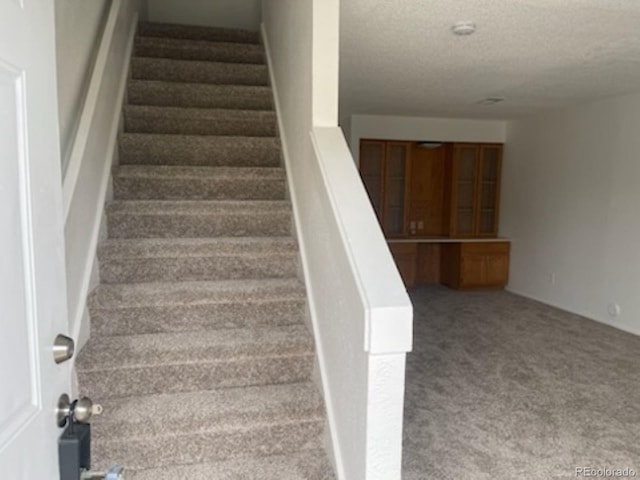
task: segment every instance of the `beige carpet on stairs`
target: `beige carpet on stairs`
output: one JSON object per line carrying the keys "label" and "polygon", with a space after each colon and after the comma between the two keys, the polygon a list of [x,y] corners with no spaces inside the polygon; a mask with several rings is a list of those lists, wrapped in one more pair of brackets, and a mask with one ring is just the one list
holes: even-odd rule
{"label": "beige carpet on stairs", "polygon": [[97,470],[113,464],[124,464],[128,480],[234,480],[330,480],[335,478],[324,447],[325,409],[312,377],[315,359],[313,341],[305,325],[306,299],[304,283],[298,278],[299,258],[282,159],[264,51],[257,32],[143,23],[136,38],[124,115],[124,130],[119,140],[119,164],[113,171],[114,199],[106,205],[108,239],[99,246],[100,284],[90,297],[91,339],[78,357],[77,368],[81,392],[104,406],[104,413],[93,420],[93,462]]}

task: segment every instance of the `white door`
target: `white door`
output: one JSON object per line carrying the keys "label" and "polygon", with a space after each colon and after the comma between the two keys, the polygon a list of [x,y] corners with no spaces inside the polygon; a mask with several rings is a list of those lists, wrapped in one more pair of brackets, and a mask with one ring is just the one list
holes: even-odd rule
{"label": "white door", "polygon": [[67,331],[64,248],[60,162],[58,133],[53,0],[0,0],[0,477],[9,480],[46,480],[58,478],[57,441],[61,431],[56,425],[54,412],[58,396],[69,391],[69,362],[57,366],[53,360],[52,347],[56,335]]}

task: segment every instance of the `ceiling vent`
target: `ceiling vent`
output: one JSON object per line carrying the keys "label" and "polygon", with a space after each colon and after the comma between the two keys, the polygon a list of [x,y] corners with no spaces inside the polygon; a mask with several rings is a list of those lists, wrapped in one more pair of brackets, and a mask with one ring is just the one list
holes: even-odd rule
{"label": "ceiling vent", "polygon": [[477,104],[485,106],[488,106],[496,104],[504,101],[505,99],[504,98],[496,97],[489,97],[484,99],[477,102]]}
{"label": "ceiling vent", "polygon": [[422,141],[417,143],[418,148],[427,149],[434,149],[438,148],[442,146],[442,142]]}

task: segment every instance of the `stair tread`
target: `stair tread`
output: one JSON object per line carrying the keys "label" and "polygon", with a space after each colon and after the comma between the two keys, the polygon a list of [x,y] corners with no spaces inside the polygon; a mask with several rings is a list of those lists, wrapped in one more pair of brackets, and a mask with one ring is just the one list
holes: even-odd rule
{"label": "stair tread", "polygon": [[323,450],[316,449],[303,452],[291,452],[284,455],[241,457],[218,462],[174,466],[154,469],[148,469],[136,471],[128,471],[127,478],[133,480],[173,480],[178,479],[203,480],[334,480],[333,468]]}
{"label": "stair tread", "polygon": [[191,332],[165,333],[103,337],[89,340],[78,359],[76,365],[79,373],[163,365],[205,364],[228,361],[241,358],[284,357],[313,355],[313,343],[305,326],[301,325],[290,326],[247,328]]}
{"label": "stair tread", "polygon": [[251,166],[281,166],[279,141],[276,137],[230,136],[144,133],[123,133],[120,137],[120,150],[121,164],[146,164],[159,165],[236,166],[240,165]]}
{"label": "stair tread", "polygon": [[123,308],[141,306],[157,306],[196,305],[233,302],[254,302],[288,300],[306,300],[304,285],[296,278],[288,279],[229,280],[215,281],[175,282],[129,284],[100,284],[91,295],[90,302],[92,308]]}
{"label": "stair tread", "polygon": [[[131,59],[133,63],[161,65],[178,67],[182,66],[189,68],[205,67],[210,69],[231,70],[235,71],[240,70],[244,71],[267,72],[267,65],[261,64],[254,64],[218,61],[196,60],[190,60],[178,58],[150,57],[139,55],[133,55]],[[208,83],[210,82],[191,81],[186,83]],[[268,86],[265,84],[262,86]]]}
{"label": "stair tread", "polygon": [[301,383],[225,388],[203,391],[145,395],[130,397],[114,397],[103,400],[104,414],[94,420],[91,427],[97,437],[106,432],[115,441],[123,441],[117,437],[129,431],[128,438],[155,435],[172,435],[217,430],[225,430],[241,428],[251,428],[255,425],[297,421],[323,420],[323,402],[314,385],[309,382]]}
{"label": "stair tread", "polygon": [[255,136],[272,137],[277,134],[277,123],[275,114],[272,110],[207,108],[199,107],[162,106],[146,105],[130,105],[124,107],[125,130],[131,132],[140,132],[203,135],[228,135],[249,134]]}
{"label": "stair tread", "polygon": [[249,105],[253,108],[260,110],[273,110],[272,92],[270,86],[250,85],[226,85],[202,83],[174,82],[156,80],[130,79],[128,86],[129,93],[128,98],[129,104],[180,106],[192,106],[209,108],[214,107],[235,108],[236,104],[240,108],[245,105]]}
{"label": "stair tread", "polygon": [[225,147],[236,149],[240,146],[247,146],[251,148],[269,148],[280,149],[279,143],[277,137],[260,137],[233,135],[192,135],[181,133],[144,133],[126,132],[120,135],[121,141],[125,143],[133,142],[145,143],[154,146],[166,142],[180,150],[190,149],[197,150],[203,146],[207,146],[217,148]]}
{"label": "stair tread", "polygon": [[284,168],[278,167],[249,167],[195,166],[153,165],[121,165],[114,170],[113,175],[116,178],[151,178],[184,179],[229,179],[233,180],[237,179],[282,180],[286,179],[286,174]]}
{"label": "stair tread", "polygon": [[228,215],[259,214],[263,212],[286,212],[291,210],[291,203],[285,200],[113,200],[106,205],[109,214],[124,214],[128,213],[169,216],[188,215],[202,215],[223,214]]}
{"label": "stair tread", "polygon": [[269,146],[275,145],[279,147],[279,140],[276,136],[268,137],[259,137],[248,135],[201,135],[185,134],[163,133],[149,133],[125,132],[121,134],[121,138],[132,139],[144,139],[153,142],[159,139],[166,139],[173,142],[182,140],[188,142],[208,142],[215,143],[234,144],[245,141],[258,144],[265,144]]}
{"label": "stair tread", "polygon": [[166,38],[172,38],[195,39],[210,41],[219,41],[224,40],[239,43],[259,44],[260,40],[260,36],[257,31],[242,29],[234,29],[218,27],[195,26],[155,22],[139,22],[138,29],[138,36],[144,36]]}
{"label": "stair tread", "polygon": [[263,52],[264,50],[263,46],[258,43],[247,43],[234,41],[233,39],[208,40],[193,38],[184,38],[164,36],[137,35],[135,39],[136,45],[142,44],[165,45],[176,45],[195,46],[210,47],[218,45],[224,46],[235,49],[246,51],[259,52]]}
{"label": "stair tread", "polygon": [[258,147],[275,147],[279,149],[279,145],[277,137],[244,136],[232,135],[199,135],[191,134],[159,133],[123,132],[120,137],[126,141],[143,141],[149,143],[154,143],[158,141],[166,140],[174,144],[179,143],[178,148],[190,145],[193,147],[197,147],[202,144],[211,144],[217,147],[220,145],[231,146],[244,142],[253,144]]}
{"label": "stair tread", "polygon": [[125,115],[136,116],[143,116],[166,117],[181,119],[212,120],[223,120],[228,121],[239,120],[263,122],[276,122],[275,112],[267,110],[255,110],[233,109],[214,108],[163,106],[145,105],[128,105],[123,108]]}
{"label": "stair tread", "polygon": [[208,41],[204,40],[163,37],[136,36],[134,49],[135,55],[142,56],[165,58],[177,58],[189,60],[207,60],[231,62],[236,63],[265,64],[265,54],[262,45],[256,44],[240,43],[231,41],[217,40]]}
{"label": "stair tread", "polygon": [[112,258],[145,258],[188,257],[201,257],[235,255],[254,255],[262,253],[285,254],[297,255],[297,242],[291,237],[237,237],[183,238],[177,237],[175,238],[140,238],[107,239],[99,246],[99,256],[103,261]]}
{"label": "stair tread", "polygon": [[113,169],[113,197],[118,200],[286,200],[286,174],[284,169],[279,167],[237,167],[158,165],[122,165]]}
{"label": "stair tread", "polygon": [[269,80],[267,66],[263,64],[236,63],[216,61],[188,60],[172,58],[154,57],[133,56],[131,60],[131,74],[133,79],[148,79],[181,82],[232,85],[258,85],[267,86]]}

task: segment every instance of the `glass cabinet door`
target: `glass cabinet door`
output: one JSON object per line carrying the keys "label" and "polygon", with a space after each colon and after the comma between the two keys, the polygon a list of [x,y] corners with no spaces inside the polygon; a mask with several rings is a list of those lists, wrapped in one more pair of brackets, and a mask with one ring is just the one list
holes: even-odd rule
{"label": "glass cabinet door", "polygon": [[371,202],[379,221],[382,221],[382,203],[383,181],[383,168],[385,148],[385,142],[362,141],[360,152],[360,173]]}
{"label": "glass cabinet door", "polygon": [[404,232],[405,201],[408,148],[408,144],[394,143],[388,142],[387,149],[385,188],[384,230],[387,235],[402,235]]}
{"label": "glass cabinet door", "polygon": [[501,148],[497,146],[482,146],[481,150],[479,188],[478,234],[484,236],[492,236],[497,234],[499,187],[501,160]]}
{"label": "glass cabinet door", "polygon": [[474,233],[476,181],[479,157],[479,148],[475,145],[456,145],[454,157],[455,165],[455,170],[454,187],[455,191],[454,212],[454,230],[456,235],[471,235]]}

